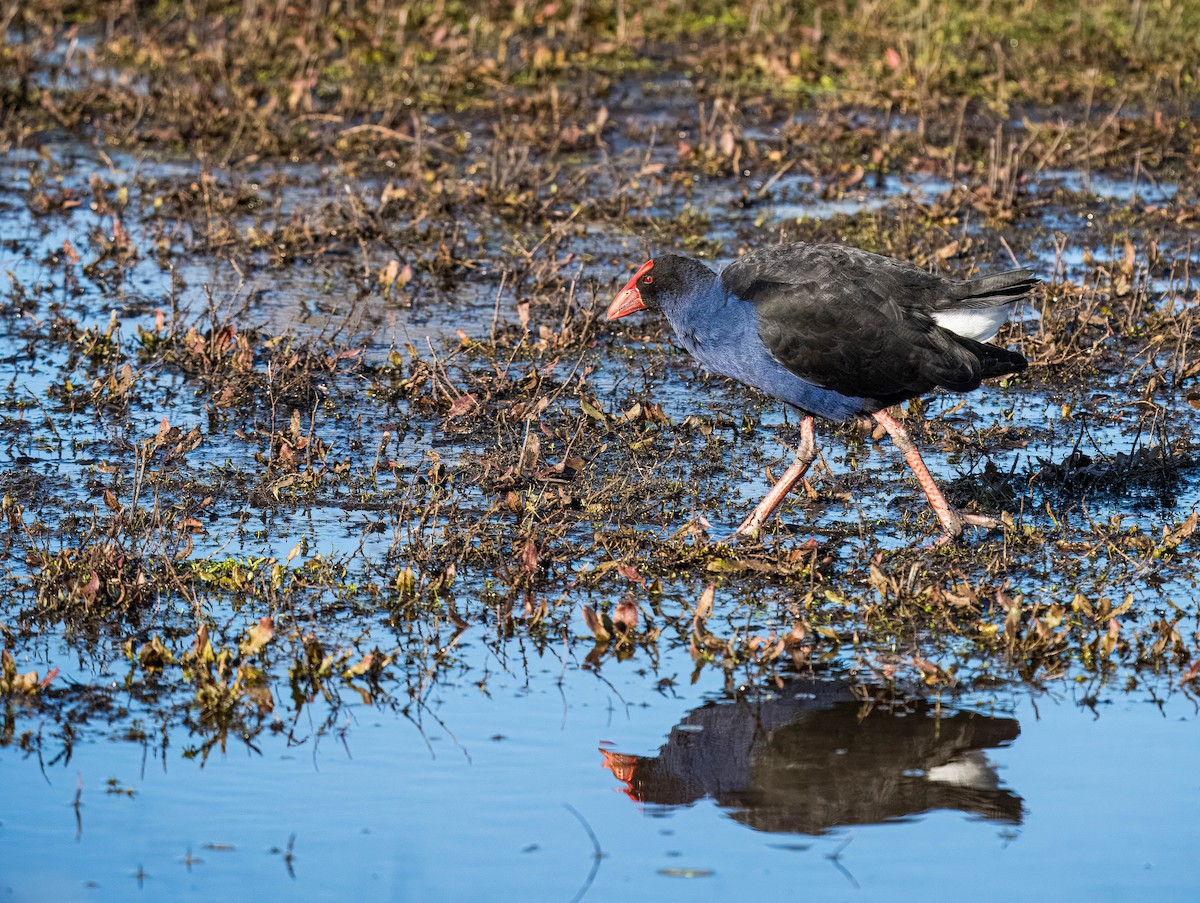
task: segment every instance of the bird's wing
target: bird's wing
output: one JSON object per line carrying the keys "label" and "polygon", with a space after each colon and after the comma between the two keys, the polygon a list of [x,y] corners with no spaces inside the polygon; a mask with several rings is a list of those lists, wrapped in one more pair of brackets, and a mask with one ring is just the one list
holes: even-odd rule
{"label": "bird's wing", "polygon": [[975,388],[986,373],[983,363],[968,345],[937,325],[932,314],[941,308],[954,284],[914,266],[860,250],[830,245],[786,245],[760,252],[729,265],[720,277],[729,291],[755,305],[760,338],[780,363],[807,381],[843,394],[894,403],[940,386],[959,391]]}

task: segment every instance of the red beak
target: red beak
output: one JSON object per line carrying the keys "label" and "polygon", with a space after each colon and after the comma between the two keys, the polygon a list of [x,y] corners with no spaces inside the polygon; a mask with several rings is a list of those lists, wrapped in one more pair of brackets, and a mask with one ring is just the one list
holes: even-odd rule
{"label": "red beak", "polygon": [[638,281],[653,269],[653,260],[643,264],[612,302],[607,310],[607,320],[614,320],[646,308],[637,286]]}
{"label": "red beak", "polygon": [[599,749],[605,761],[603,767],[607,768],[617,779],[625,785],[623,791],[632,801],[641,802],[632,784],[637,764],[637,756],[613,752],[605,749]]}

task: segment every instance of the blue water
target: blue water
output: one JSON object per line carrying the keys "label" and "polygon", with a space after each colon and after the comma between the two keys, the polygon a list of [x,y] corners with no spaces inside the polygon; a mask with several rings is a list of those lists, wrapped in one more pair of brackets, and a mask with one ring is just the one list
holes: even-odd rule
{"label": "blue water", "polygon": [[[234,742],[202,763],[181,759],[182,737],[163,751],[147,751],[133,743],[91,738],[76,745],[70,761],[40,767],[10,747],[0,752],[5,801],[0,829],[0,887],[11,900],[238,898],[460,900],[573,899],[596,862],[584,819],[603,850],[588,899],[719,899],[747,891],[784,892],[800,887],[820,899],[927,899],[930,893],[987,900],[1022,898],[1187,899],[1194,897],[1200,779],[1195,773],[1196,701],[1176,691],[1159,706],[1144,693],[1103,693],[1095,710],[1081,706],[1060,688],[1053,694],[1006,693],[1005,708],[979,706],[900,716],[877,707],[850,729],[844,757],[858,759],[863,793],[819,834],[753,829],[709,796],[683,806],[631,800],[604,764],[599,748],[654,757],[675,725],[706,702],[738,707],[708,676],[693,688],[682,679],[668,696],[655,691],[640,659],[605,663],[601,678],[556,653],[530,658],[528,671],[504,672],[489,655],[486,695],[469,681],[437,691],[433,706],[442,727],[425,718],[425,736],[398,714],[355,705],[338,717],[347,732],[290,747],[281,736],[262,738],[259,754]],[[838,734],[822,733],[820,684],[804,683],[792,730],[802,753],[808,793],[764,792],[759,804],[784,822],[810,819],[813,799],[831,805],[825,784],[856,777],[839,765]],[[947,792],[932,794],[934,809],[913,801],[881,820],[897,784],[939,785],[914,767],[905,738],[922,735],[926,745],[964,713],[999,726],[997,744],[969,754],[966,765],[929,764]],[[685,677],[691,661],[677,652],[661,661],[657,675]],[[724,776],[727,791],[747,793],[754,779],[732,767]],[[876,730],[895,746],[862,753]],[[465,647],[479,668],[480,646],[468,636]],[[134,796],[106,793],[110,777]],[[283,852],[294,834],[292,875]],[[718,755],[704,760],[714,770],[730,764]],[[73,803],[78,779],[83,782],[77,821]],[[758,760],[771,756],[768,737],[758,747]],[[718,718],[707,729],[721,749]],[[302,716],[296,734],[313,729]],[[746,735],[723,738],[736,747]]]}

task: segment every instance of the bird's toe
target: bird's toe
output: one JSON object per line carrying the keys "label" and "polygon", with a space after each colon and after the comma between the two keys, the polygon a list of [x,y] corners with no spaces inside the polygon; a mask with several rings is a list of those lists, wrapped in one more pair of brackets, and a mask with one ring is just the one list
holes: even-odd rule
{"label": "bird's toe", "polygon": [[945,533],[932,545],[936,547],[961,540],[967,526],[989,529],[1002,528],[1003,522],[993,517],[973,513],[963,512],[950,506],[945,512],[938,512]]}
{"label": "bird's toe", "polygon": [[959,512],[959,515],[963,523],[967,525],[991,529],[999,528],[1003,526],[1002,520],[989,516],[971,513]]}
{"label": "bird's toe", "polygon": [[733,533],[719,540],[721,544],[732,546],[741,546],[761,544],[762,536],[762,525],[751,525],[743,524]]}

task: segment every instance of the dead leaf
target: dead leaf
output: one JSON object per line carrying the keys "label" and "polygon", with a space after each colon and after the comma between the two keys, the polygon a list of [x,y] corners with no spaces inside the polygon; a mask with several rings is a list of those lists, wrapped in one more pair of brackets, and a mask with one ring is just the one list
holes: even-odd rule
{"label": "dead leaf", "polygon": [[139,662],[143,668],[150,671],[161,670],[164,666],[174,663],[175,659],[170,650],[166,648],[159,636],[155,635],[138,649],[137,656]]}
{"label": "dead leaf", "polygon": [[522,552],[522,562],[524,570],[529,573],[536,573],[539,561],[539,553],[535,541],[531,538],[525,542]]}
{"label": "dead leaf", "polygon": [[700,634],[704,631],[704,622],[712,611],[715,594],[716,583],[710,583],[705,588],[697,604],[694,614],[692,628],[693,635]]}
{"label": "dead leaf", "polygon": [[529,431],[526,436],[519,456],[518,469],[524,472],[530,471],[536,466],[540,456],[540,439],[535,432]]}
{"label": "dead leaf", "polygon": [[627,595],[617,606],[613,615],[613,622],[616,627],[621,628],[626,632],[631,632],[637,629],[639,617],[638,607],[634,602],[632,596]]}
{"label": "dead leaf", "polygon": [[590,606],[584,605],[582,608],[582,616],[588,628],[599,643],[605,643],[611,638],[611,634],[604,624],[600,615]]}
{"label": "dead leaf", "polygon": [[261,651],[273,637],[274,633],[273,619],[269,616],[264,616],[258,624],[248,630],[246,636],[239,645],[239,652],[244,656],[252,656]]}
{"label": "dead leaf", "polygon": [[473,410],[478,404],[478,399],[474,394],[468,393],[458,397],[452,404],[447,414],[447,419],[455,419],[464,415]]}
{"label": "dead leaf", "polygon": [[635,566],[621,564],[617,566],[617,574],[644,587],[647,584],[645,578],[640,574]]}

